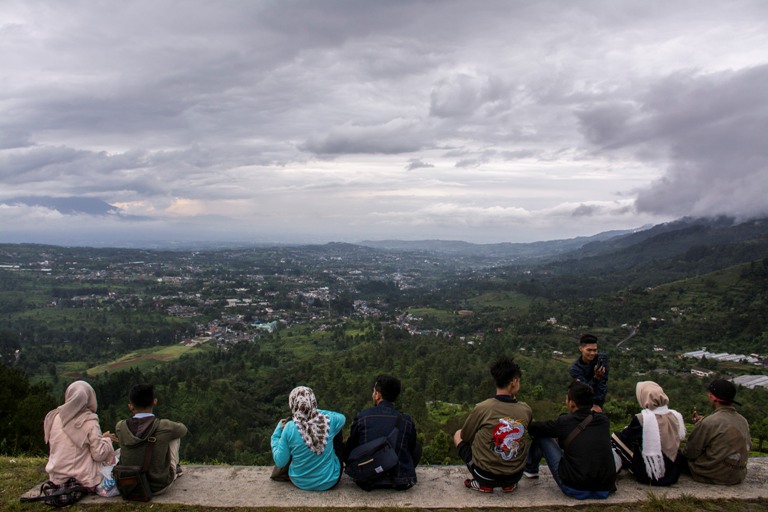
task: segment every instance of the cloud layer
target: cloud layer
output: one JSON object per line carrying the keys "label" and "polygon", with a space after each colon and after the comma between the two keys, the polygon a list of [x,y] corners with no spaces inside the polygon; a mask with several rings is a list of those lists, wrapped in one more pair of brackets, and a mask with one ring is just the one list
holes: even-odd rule
{"label": "cloud layer", "polygon": [[[712,4],[702,10],[700,2],[596,2],[421,1],[403,2],[303,0],[212,3],[199,1],[121,2],[6,0],[0,8],[0,241],[79,243],[139,240],[325,241],[388,238],[451,238],[478,242],[523,241],[570,237],[686,216],[731,215],[743,218],[768,215],[768,53],[768,4],[759,0]],[[11,202],[12,198],[34,196],[97,198],[121,209],[123,216],[80,215]]]}

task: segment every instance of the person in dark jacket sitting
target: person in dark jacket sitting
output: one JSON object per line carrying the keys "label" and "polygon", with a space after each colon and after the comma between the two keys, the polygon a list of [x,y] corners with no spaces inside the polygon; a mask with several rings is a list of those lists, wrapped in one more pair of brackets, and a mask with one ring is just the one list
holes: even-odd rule
{"label": "person in dark jacket sitting", "polygon": [[611,445],[611,436],[609,418],[603,414],[593,412],[593,392],[591,387],[575,380],[569,388],[566,403],[569,412],[561,415],[555,420],[530,422],[529,433],[534,438],[526,463],[524,476],[528,478],[538,478],[539,461],[543,455],[558,486],[565,494],[578,499],[606,499],[615,489],[616,468]]}
{"label": "person in dark jacket sitting", "polygon": [[389,435],[395,427],[399,416],[401,420],[396,445],[399,462],[393,469],[382,473],[373,481],[356,481],[357,485],[367,491],[380,488],[404,490],[413,486],[417,481],[415,468],[421,459],[422,447],[418,441],[415,425],[411,417],[398,411],[393,404],[400,394],[401,384],[397,378],[386,375],[381,375],[376,378],[373,388],[372,397],[375,406],[362,411],[355,416],[349,437],[345,444],[344,461],[348,461],[350,452],[358,446],[380,437]]}
{"label": "person in dark jacket sitting", "polygon": [[658,486],[666,486],[675,484],[686,463],[685,459],[679,452],[680,442],[685,436],[685,427],[683,418],[677,411],[668,408],[669,400],[660,385],[652,381],[643,381],[636,384],[636,394],[639,405],[643,408],[642,412],[634,416],[630,424],[621,431],[613,434],[612,442],[622,461],[622,468],[628,470],[640,483]]}

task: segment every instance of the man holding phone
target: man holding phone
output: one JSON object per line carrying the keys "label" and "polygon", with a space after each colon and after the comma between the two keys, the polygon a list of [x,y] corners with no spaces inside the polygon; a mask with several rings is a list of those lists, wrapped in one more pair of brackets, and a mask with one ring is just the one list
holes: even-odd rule
{"label": "man holding phone", "polygon": [[579,346],[580,356],[571,366],[569,370],[570,375],[574,381],[578,381],[588,385],[593,389],[594,395],[594,403],[592,410],[596,412],[602,412],[602,408],[606,399],[608,375],[608,359],[607,354],[598,354],[598,338],[591,334],[584,334],[580,337]]}

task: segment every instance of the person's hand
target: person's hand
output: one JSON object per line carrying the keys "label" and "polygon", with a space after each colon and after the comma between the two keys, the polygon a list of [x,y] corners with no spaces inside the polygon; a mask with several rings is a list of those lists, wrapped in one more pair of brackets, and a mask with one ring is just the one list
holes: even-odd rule
{"label": "person's hand", "polygon": [[591,410],[594,412],[598,413],[602,413],[603,411],[600,405],[594,404]]}
{"label": "person's hand", "polygon": [[696,407],[694,407],[694,409],[692,417],[692,422],[695,424],[699,422],[705,416],[701,416],[699,415]]}
{"label": "person's hand", "polygon": [[104,438],[107,438],[111,440],[113,442],[118,442],[118,439],[116,435],[108,431],[107,431],[102,434],[103,439]]}
{"label": "person's hand", "polygon": [[603,366],[596,366],[594,372],[594,380],[597,381],[601,380],[605,375],[606,373],[606,368]]}
{"label": "person's hand", "polygon": [[288,418],[284,418],[280,420],[280,425],[283,429],[289,420]]}

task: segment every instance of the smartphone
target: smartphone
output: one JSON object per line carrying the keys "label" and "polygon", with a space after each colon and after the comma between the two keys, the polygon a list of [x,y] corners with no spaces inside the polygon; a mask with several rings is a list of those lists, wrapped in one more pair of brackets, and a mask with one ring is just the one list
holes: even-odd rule
{"label": "smartphone", "polygon": [[597,361],[597,367],[606,367],[607,365],[607,360],[608,358],[606,354],[598,354]]}

